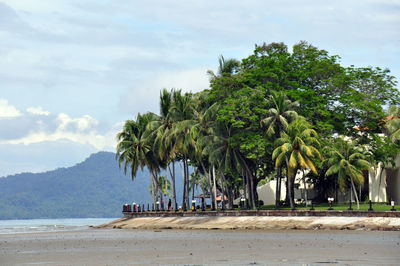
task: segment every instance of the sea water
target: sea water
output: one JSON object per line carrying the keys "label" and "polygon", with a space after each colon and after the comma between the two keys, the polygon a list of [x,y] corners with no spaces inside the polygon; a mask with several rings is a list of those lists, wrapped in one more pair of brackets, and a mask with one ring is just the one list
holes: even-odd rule
{"label": "sea water", "polygon": [[0,234],[26,233],[33,232],[45,232],[68,231],[72,231],[83,230],[89,228],[89,226],[94,226],[110,222],[118,218],[70,218],[66,219],[37,219],[15,220],[0,220]]}

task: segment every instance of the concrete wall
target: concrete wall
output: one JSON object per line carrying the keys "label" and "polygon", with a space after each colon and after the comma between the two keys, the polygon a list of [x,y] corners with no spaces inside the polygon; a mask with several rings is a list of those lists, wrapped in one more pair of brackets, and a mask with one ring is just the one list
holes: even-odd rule
{"label": "concrete wall", "polygon": [[396,161],[396,165],[397,167],[390,169],[386,169],[386,174],[387,192],[387,196],[388,200],[394,200],[396,203],[400,202],[400,172],[399,168],[400,164],[400,154]]}
{"label": "concrete wall", "polygon": [[[257,188],[258,195],[259,199],[263,201],[265,205],[271,205],[275,204],[275,198],[276,180],[272,180],[264,185]],[[303,177],[303,172],[299,171],[296,176],[296,183],[300,185],[299,189],[295,189],[294,194],[295,201],[302,201],[305,197],[305,189],[302,177]],[[315,198],[316,193],[311,186],[307,183],[307,199],[309,200]],[[286,200],[286,184],[285,180],[282,180],[281,187],[281,200]],[[307,171],[304,173],[306,174],[309,172]]]}
{"label": "concrete wall", "polygon": [[[272,180],[262,186],[258,187],[257,186],[258,199],[263,201],[265,206],[266,205],[271,205],[275,204],[275,194],[276,184],[276,180]],[[286,196],[286,187],[285,182],[281,182],[281,200],[285,200]]]}
{"label": "concrete wall", "polygon": [[369,195],[369,199],[373,202],[386,202],[387,197],[386,184],[386,171],[380,163],[377,168],[373,169],[373,171],[369,171],[368,175]]}

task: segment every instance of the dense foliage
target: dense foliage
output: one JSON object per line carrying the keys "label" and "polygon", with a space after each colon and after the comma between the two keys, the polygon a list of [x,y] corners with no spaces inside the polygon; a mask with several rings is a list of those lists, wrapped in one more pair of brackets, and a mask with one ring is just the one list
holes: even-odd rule
{"label": "dense foliage", "polygon": [[[391,118],[387,123],[387,106],[399,103],[400,95],[396,87],[396,81],[387,69],[367,67],[345,67],[340,64],[340,58],[305,42],[294,45],[291,53],[285,43],[257,44],[252,55],[239,61],[220,57],[217,74],[210,70],[210,88],[195,94],[183,93],[179,90],[163,90],[160,95],[160,115],[150,114],[138,115],[136,119],[127,121],[122,132],[118,136],[117,157],[121,166],[130,166],[132,179],[138,166],[147,166],[151,171],[153,204],[163,194],[156,178],[165,168],[165,173],[169,173],[173,184],[175,179],[175,163],[181,165],[184,181],[182,208],[189,206],[190,189],[196,184],[201,186],[205,194],[210,194],[213,209],[218,195],[226,195],[230,209],[235,199],[245,197],[250,208],[258,206],[257,185],[263,179],[278,178],[277,189],[279,195],[281,178],[287,181],[289,190],[294,189],[295,176],[298,171],[309,172],[310,181],[321,187],[330,185],[329,178],[338,178],[341,185],[348,186],[347,179],[354,185],[360,176],[351,174],[356,170],[332,168],[337,161],[331,158],[340,147],[339,142],[332,140],[340,135],[348,136],[349,142],[356,141],[353,148],[362,150],[362,160],[368,160],[373,166],[391,161],[398,151],[382,156],[382,149],[399,140],[398,127],[398,109],[394,108]],[[370,170],[371,164],[357,164],[357,171]],[[287,201],[293,206],[293,191],[289,191]],[[391,134],[391,138],[382,137],[381,132]],[[134,128],[141,128],[141,136],[137,135]],[[375,145],[361,145],[374,141]],[[172,191],[174,203],[178,200]],[[144,115],[150,119],[143,123]],[[221,197],[223,208],[225,197]]]}

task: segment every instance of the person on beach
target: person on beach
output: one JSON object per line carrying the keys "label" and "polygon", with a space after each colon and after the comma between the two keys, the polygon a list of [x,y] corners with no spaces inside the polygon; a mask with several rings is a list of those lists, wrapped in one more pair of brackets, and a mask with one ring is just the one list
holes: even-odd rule
{"label": "person on beach", "polygon": [[172,211],[171,210],[172,206],[171,208],[172,204],[171,199],[169,199],[168,204],[168,211]]}

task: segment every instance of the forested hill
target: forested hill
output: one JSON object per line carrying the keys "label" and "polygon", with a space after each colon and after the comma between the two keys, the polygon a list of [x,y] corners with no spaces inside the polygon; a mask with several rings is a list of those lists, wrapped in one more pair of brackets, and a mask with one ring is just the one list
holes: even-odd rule
{"label": "forested hill", "polygon": [[139,171],[133,183],[129,175],[125,176],[122,169],[119,169],[114,153],[108,152],[100,152],[92,155],[83,162],[68,168],[63,168],[43,173],[26,173],[9,176],[0,179],[0,219],[56,218],[101,217],[120,217],[123,203],[136,201],[142,203],[151,202],[151,197],[148,188],[150,181],[148,171]]}

